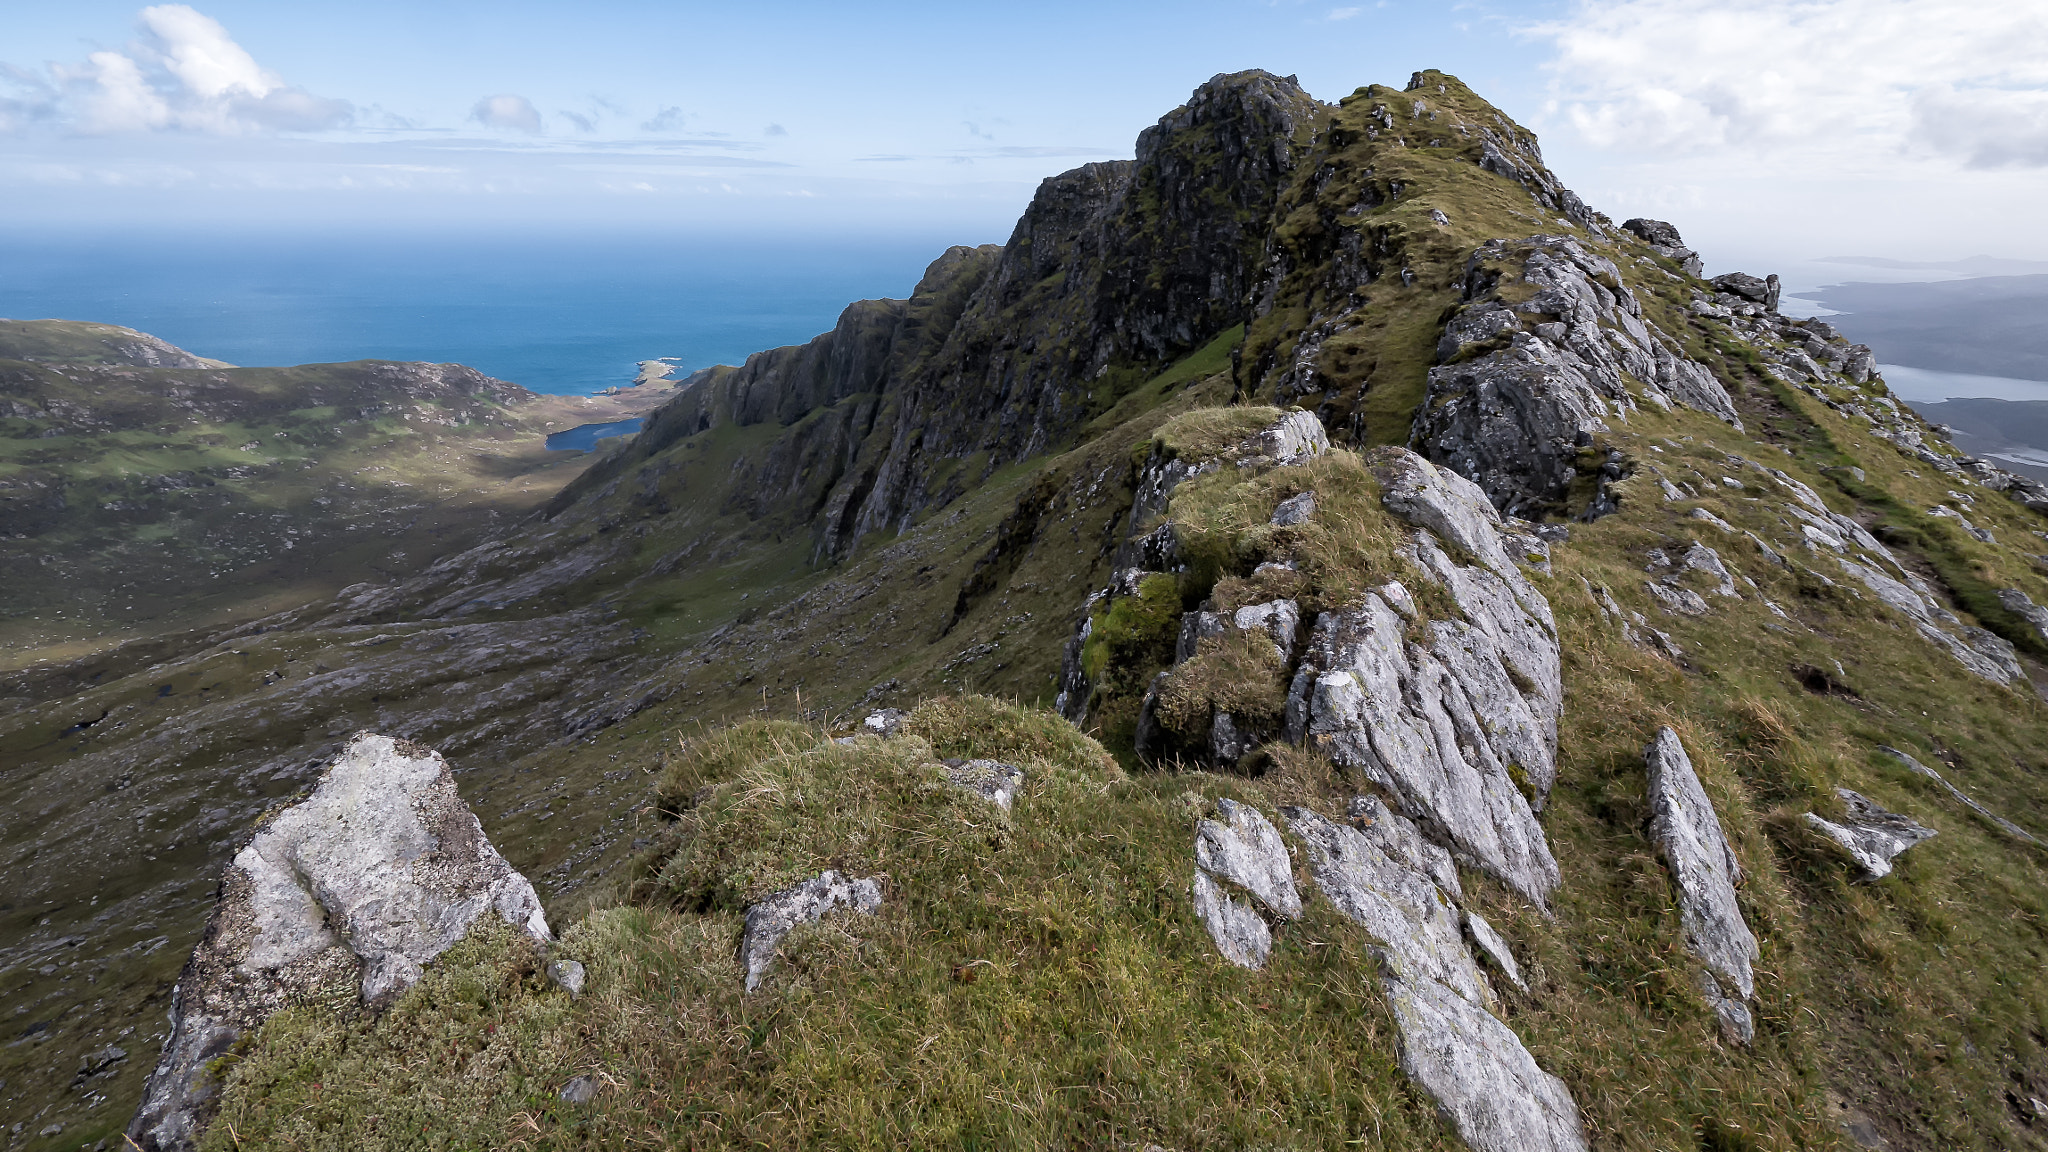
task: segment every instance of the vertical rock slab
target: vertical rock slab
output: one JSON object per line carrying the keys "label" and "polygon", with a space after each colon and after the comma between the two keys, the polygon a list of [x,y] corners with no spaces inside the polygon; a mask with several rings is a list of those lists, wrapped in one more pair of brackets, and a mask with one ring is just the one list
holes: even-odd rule
{"label": "vertical rock slab", "polygon": [[1398,815],[1381,809],[1374,825],[1379,835],[1336,823],[1303,808],[1283,809],[1292,830],[1306,843],[1316,887],[1344,914],[1380,941],[1387,997],[1402,1036],[1400,1059],[1404,1071],[1430,1094],[1467,1144],[1480,1152],[1582,1152],[1587,1146],[1579,1113],[1564,1083],[1541,1069],[1514,1031],[1493,1014],[1494,995],[1463,941],[1460,911],[1401,846],[1423,843],[1420,833]]}
{"label": "vertical rock slab", "polygon": [[[1708,988],[1708,998],[1735,1035],[1749,1030],[1749,1015],[1742,1002],[1754,995],[1752,964],[1759,954],[1758,945],[1741,913],[1734,889],[1743,877],[1716,814],[1675,731],[1664,726],[1645,750],[1652,838],[1673,877],[1678,893],[1679,913],[1688,947],[1718,980]],[[1718,982],[1733,986],[1735,997],[1722,997]]]}
{"label": "vertical rock slab", "polygon": [[192,1148],[211,1118],[220,1085],[209,1064],[278,1010],[297,1004],[357,998],[364,1007],[379,1011],[420,978],[423,967],[462,939],[475,918],[490,912],[544,943],[552,939],[536,891],[495,849],[460,796],[447,763],[430,748],[363,732],[327,767],[309,797],[277,814],[236,854],[223,877],[220,900],[174,991],[171,1034],[127,1137],[145,1152]]}

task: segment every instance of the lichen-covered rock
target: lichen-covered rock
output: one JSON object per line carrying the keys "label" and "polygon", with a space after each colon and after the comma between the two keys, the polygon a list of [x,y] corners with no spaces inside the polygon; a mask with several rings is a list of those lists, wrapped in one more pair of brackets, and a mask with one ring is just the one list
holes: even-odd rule
{"label": "lichen-covered rock", "polygon": [[822,874],[764,898],[747,909],[739,956],[745,972],[745,987],[750,993],[758,988],[772,966],[779,942],[798,924],[815,922],[840,907],[856,913],[871,913],[880,907],[882,896],[879,882],[873,878],[849,878],[832,869]]}
{"label": "lichen-covered rock", "polygon": [[1711,803],[1676,732],[1665,726],[1645,749],[1652,837],[1677,886],[1680,917],[1688,947],[1719,978],[1732,984],[1744,1001],[1755,994],[1751,965],[1760,950],[1739,908],[1735,888],[1743,876]]}
{"label": "lichen-covered rock", "polygon": [[955,785],[978,795],[1006,811],[1010,809],[1026,775],[1021,768],[989,759],[974,759],[955,764],[948,763],[947,771],[948,779]]}
{"label": "lichen-covered rock", "polygon": [[424,966],[461,940],[475,918],[490,912],[544,943],[552,937],[532,885],[500,856],[459,794],[447,764],[436,752],[405,741],[364,733],[353,738],[306,799],[274,815],[236,855],[223,876],[220,900],[173,994],[173,1029],[127,1137],[149,1152],[192,1147],[210,1119],[219,1085],[210,1063],[275,1012],[293,1004],[348,998],[379,1011],[420,978]]}
{"label": "lichen-covered rock", "polygon": [[1195,852],[1197,866],[1215,878],[1230,882],[1248,891],[1276,915],[1286,919],[1297,919],[1301,913],[1300,898],[1293,882],[1292,861],[1276,828],[1254,808],[1223,798],[1216,803],[1221,821],[1204,819],[1198,824]]}
{"label": "lichen-covered rock", "polygon": [[886,738],[896,736],[909,714],[901,709],[885,708],[870,712],[863,720],[862,727],[866,733]]}
{"label": "lichen-covered rock", "polygon": [[1363,926],[1381,945],[1387,996],[1401,1035],[1400,1059],[1403,1070],[1429,1093],[1469,1147],[1487,1152],[1579,1152],[1587,1147],[1579,1114],[1564,1084],[1541,1069],[1514,1032],[1490,1011],[1492,992],[1463,942],[1460,913],[1437,884],[1406,860],[1382,850],[1364,831],[1335,823],[1311,811],[1291,807],[1282,812],[1307,847],[1316,886],[1342,914]]}
{"label": "lichen-covered rock", "polygon": [[[1512,513],[1557,507],[1578,471],[1580,451],[1635,409],[1638,399],[1662,408],[1677,404],[1709,413],[1741,429],[1728,393],[1708,369],[1685,356],[1678,342],[1654,327],[1612,263],[1568,237],[1538,235],[1519,241],[1491,240],[1468,260],[1464,289],[1465,308],[1449,322],[1438,356],[1444,363],[1430,372],[1427,398],[1418,411],[1410,443],[1426,455],[1476,481],[1499,508]],[[1504,265],[1519,266],[1521,280],[1538,291],[1512,303],[1498,292]]]}
{"label": "lichen-covered rock", "polygon": [[1276,507],[1271,519],[1273,526],[1288,527],[1304,523],[1314,515],[1316,504],[1313,491],[1299,493],[1282,501]]}
{"label": "lichen-covered rock", "polygon": [[1266,923],[1248,901],[1235,900],[1205,872],[1197,868],[1193,883],[1193,905],[1197,916],[1208,930],[1219,951],[1230,962],[1249,969],[1262,968],[1271,952],[1271,932]]}
{"label": "lichen-covered rock", "polygon": [[1234,963],[1253,969],[1263,967],[1271,948],[1270,928],[1251,902],[1235,900],[1219,881],[1245,891],[1277,919],[1295,919],[1301,915],[1301,900],[1293,882],[1291,858],[1277,830],[1256,810],[1228,799],[1218,800],[1219,821],[1204,819],[1198,824],[1195,847],[1196,874],[1194,882],[1195,910],[1222,954]]}
{"label": "lichen-covered rock", "polygon": [[1289,466],[1305,462],[1330,451],[1330,443],[1325,427],[1313,413],[1297,409],[1287,413],[1273,425],[1261,431],[1254,439],[1260,455],[1281,466]]}
{"label": "lichen-covered rock", "polygon": [[1518,989],[1524,992],[1528,990],[1511,950],[1505,941],[1481,915],[1468,909],[1464,913],[1464,926],[1467,935],[1483,956]]}
{"label": "lichen-covered rock", "polygon": [[[1389,449],[1374,456],[1387,508],[1420,527],[1408,544],[1418,569],[1444,586],[1467,619],[1430,621],[1415,640],[1408,631],[1413,608],[1405,589],[1394,583],[1371,591],[1352,607],[1323,613],[1317,620],[1290,693],[1289,724],[1342,766],[1358,770],[1388,792],[1401,814],[1418,821],[1443,843],[1541,905],[1557,883],[1558,869],[1534,814],[1555,779],[1555,731],[1562,693],[1555,625],[1547,601],[1520,572],[1499,538],[1499,515],[1474,484],[1405,450]],[[1477,563],[1454,562],[1443,545],[1451,546]],[[1522,793],[1518,774],[1534,795]]]}
{"label": "lichen-covered rock", "polygon": [[1804,817],[1812,827],[1838,845],[1860,865],[1869,879],[1879,879],[1889,874],[1895,857],[1922,841],[1935,835],[1936,831],[1899,814],[1886,810],[1859,793],[1840,787],[1836,791],[1846,810],[1846,817],[1840,822],[1831,821],[1809,811]]}

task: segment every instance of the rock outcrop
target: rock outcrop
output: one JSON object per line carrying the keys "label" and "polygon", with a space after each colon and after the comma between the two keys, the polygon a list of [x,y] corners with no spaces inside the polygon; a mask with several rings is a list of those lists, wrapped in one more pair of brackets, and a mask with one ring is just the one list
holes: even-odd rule
{"label": "rock outcrop", "polygon": [[1910,771],[1933,781],[1957,801],[2010,836],[2032,845],[2039,845],[2043,842],[2009,820],[1993,812],[1963,792],[1942,775],[1905,752],[1889,746],[1880,745],[1878,750],[1899,762]]}
{"label": "rock outcrop", "polygon": [[360,733],[324,772],[309,798],[276,813],[236,855],[222,880],[220,901],[173,994],[172,1032],[127,1137],[147,1152],[192,1148],[210,1119],[220,1084],[211,1062],[283,1007],[339,999],[380,1011],[419,979],[425,966],[460,940],[479,916],[492,913],[544,943],[553,939],[532,885],[498,854],[459,795],[447,764],[436,752],[404,741]]}
{"label": "rock outcrop", "polygon": [[[1464,944],[1460,913],[1448,892],[1432,879],[1428,854],[1403,849],[1426,844],[1420,832],[1398,815],[1380,808],[1365,830],[1339,824],[1306,809],[1290,808],[1282,812],[1306,846],[1316,887],[1343,915],[1364,927],[1380,946],[1386,992],[1402,1037],[1400,1058],[1403,1070],[1431,1095],[1468,1145],[1480,1152],[1524,1152],[1528,1150],[1580,1150],[1587,1147],[1578,1110],[1564,1084],[1538,1066],[1517,1035],[1492,1012],[1494,993]],[[1481,920],[1477,923],[1504,956],[1507,949]]]}
{"label": "rock outcrop", "polygon": [[[1502,543],[1500,516],[1473,482],[1402,449],[1385,449],[1374,458],[1387,509],[1418,527],[1407,544],[1417,569],[1444,587],[1466,618],[1432,621],[1411,641],[1412,599],[1396,582],[1368,592],[1355,607],[1323,613],[1317,620],[1289,695],[1290,727],[1346,768],[1360,772],[1395,798],[1399,809],[1451,849],[1540,905],[1559,881],[1557,867],[1534,813],[1555,780],[1556,725],[1562,693],[1555,623],[1546,600],[1518,569]],[[1453,561],[1445,545],[1476,562]],[[1528,796],[1515,781],[1518,774],[1529,784]]]}
{"label": "rock outcrop", "polygon": [[1462,309],[1449,321],[1437,347],[1440,366],[1430,371],[1428,394],[1415,419],[1410,445],[1478,483],[1500,510],[1515,514],[1557,510],[1581,466],[1581,452],[1642,403],[1695,408],[1742,427],[1726,390],[1705,367],[1686,357],[1676,341],[1653,326],[1613,263],[1570,237],[1540,235],[1519,241],[1492,240],[1472,255],[1465,268]]}
{"label": "rock outcrop", "polygon": [[[1688,947],[1709,969],[1702,988],[1730,1036],[1746,1044],[1753,1035],[1753,1024],[1746,1002],[1755,994],[1752,964],[1759,954],[1759,947],[1740,910],[1735,890],[1743,876],[1717,815],[1675,730],[1661,727],[1644,753],[1648,776],[1647,796],[1651,812],[1650,835],[1674,880],[1682,926]],[[1735,995],[1723,995],[1720,985],[1724,980]]]}
{"label": "rock outcrop", "polygon": [[882,905],[881,885],[875,878],[849,878],[832,869],[765,898],[747,908],[740,950],[747,992],[757,990],[771,969],[781,940],[800,924],[816,922],[829,913],[842,908],[858,914],[872,913]]}
{"label": "rock outcrop", "polygon": [[1835,790],[1844,805],[1847,814],[1839,823],[1810,812],[1805,814],[1806,821],[1819,832],[1839,846],[1862,868],[1867,879],[1881,879],[1891,872],[1893,859],[1911,847],[1935,835],[1936,831],[1899,814],[1886,810],[1859,793],[1843,787]]}
{"label": "rock outcrop", "polygon": [[[1262,968],[1271,952],[1271,932],[1258,907],[1276,919],[1291,920],[1301,916],[1301,900],[1293,882],[1292,860],[1277,830],[1255,809],[1224,798],[1216,804],[1221,821],[1205,819],[1198,824],[1195,846],[1194,908],[1222,954],[1233,963],[1252,969]],[[1233,888],[1249,897],[1241,900],[1231,894]]]}

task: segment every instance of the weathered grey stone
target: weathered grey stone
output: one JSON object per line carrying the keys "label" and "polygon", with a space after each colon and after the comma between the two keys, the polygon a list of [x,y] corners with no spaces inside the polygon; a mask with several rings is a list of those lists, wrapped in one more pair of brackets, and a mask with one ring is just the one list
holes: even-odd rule
{"label": "weathered grey stone", "polygon": [[1686,615],[1704,615],[1709,611],[1709,607],[1703,598],[1689,589],[1674,587],[1655,581],[1645,581],[1645,588],[1667,612]]}
{"label": "weathered grey stone", "polygon": [[566,1103],[578,1105],[587,1103],[596,1097],[599,1085],[597,1080],[593,1075],[586,1074],[571,1078],[558,1092],[558,1097]]}
{"label": "weathered grey stone", "polygon": [[1453,899],[1463,899],[1463,892],[1455,861],[1447,850],[1424,837],[1413,822],[1393,811],[1377,796],[1357,796],[1349,803],[1347,813],[1355,828],[1384,853],[1430,879]]}
{"label": "weathered grey stone", "polygon": [[1843,821],[1836,823],[1811,812],[1804,815],[1808,823],[1843,849],[1861,866],[1869,879],[1879,879],[1889,874],[1894,857],[1922,841],[1936,835],[1936,831],[1899,814],[1888,811],[1853,790],[1837,787],[1836,792],[1843,802],[1847,813]]}
{"label": "weathered grey stone", "polygon": [[988,759],[973,759],[947,768],[948,779],[955,785],[978,795],[1006,811],[1011,808],[1015,797],[1021,789],[1025,776],[1022,768]]}
{"label": "weathered grey stone", "polygon": [[2029,844],[2040,845],[2041,841],[2012,822],[1996,814],[1970,797],[1937,772],[1901,750],[1880,744],[1879,750],[1900,762],[1910,770],[1935,782],[1959,802],[2006,833]]}
{"label": "weathered grey stone", "polygon": [[1209,754],[1213,763],[1220,767],[1232,767],[1255,747],[1255,741],[1240,729],[1229,713],[1219,711],[1213,715],[1209,737]]}
{"label": "weathered grey stone", "polygon": [[1271,523],[1276,526],[1286,527],[1303,523],[1313,517],[1316,507],[1315,494],[1311,491],[1305,491],[1280,502],[1271,517]]}
{"label": "weathered grey stone", "polygon": [[1176,664],[1192,658],[1199,653],[1201,640],[1223,635],[1230,627],[1218,613],[1203,610],[1183,614],[1176,644],[1175,659]]}
{"label": "weathered grey stone", "polygon": [[1702,994],[1724,1034],[1732,1042],[1747,1046],[1754,1041],[1754,1018],[1746,1002],[1738,998],[1726,996],[1711,972],[1703,970],[1698,974]]}
{"label": "weathered grey stone", "polygon": [[1468,1146],[1486,1152],[1579,1152],[1587,1147],[1578,1111],[1563,1083],[1541,1070],[1516,1034],[1488,1010],[1493,995],[1462,941],[1459,913],[1436,884],[1403,861],[1382,851],[1361,830],[1339,825],[1305,809],[1289,808],[1282,812],[1307,847],[1317,887],[1342,914],[1363,926],[1381,945],[1386,991],[1401,1037],[1400,1061],[1404,1071],[1432,1096]]}
{"label": "weathered grey stone", "polygon": [[1717,816],[1677,735],[1666,726],[1645,749],[1652,837],[1677,886],[1680,916],[1689,949],[1718,977],[1731,983],[1744,1001],[1753,995],[1752,963],[1759,954],[1757,943],[1741,913],[1734,888],[1743,877]]}
{"label": "weathered grey stone", "polygon": [[908,717],[908,713],[902,710],[891,708],[874,710],[863,719],[863,730],[870,734],[886,738],[896,736]]}
{"label": "weathered grey stone", "polygon": [[1217,806],[1221,821],[1204,819],[1198,824],[1195,851],[1196,865],[1213,877],[1236,885],[1254,895],[1268,910],[1284,919],[1297,919],[1301,913],[1301,902],[1293,881],[1292,862],[1278,831],[1255,809],[1228,799],[1219,799]]}
{"label": "weathered grey stone", "polygon": [[1193,880],[1193,902],[1196,915],[1208,930],[1222,955],[1231,962],[1249,969],[1261,969],[1271,953],[1271,930],[1249,903],[1235,900],[1198,867]]}
{"label": "weathered grey stone", "polygon": [[1685,274],[1696,277],[1703,274],[1703,263],[1697,253],[1684,245],[1676,228],[1667,222],[1637,218],[1625,222],[1621,227],[1646,241],[1659,255],[1679,263]]}
{"label": "weathered grey stone", "polygon": [[1337,823],[1305,808],[1282,808],[1291,830],[1306,844],[1311,875],[1318,889],[1343,915],[1366,928],[1382,945],[1389,970],[1399,979],[1412,982],[1429,981],[1443,984],[1482,1007],[1493,1002],[1490,988],[1464,945],[1459,910],[1428,876],[1382,850],[1359,829]]}
{"label": "weathered grey stone", "polygon": [[1294,600],[1283,599],[1239,608],[1232,616],[1232,626],[1241,631],[1262,630],[1271,638],[1285,660],[1291,660],[1296,643],[1300,619],[1299,607]]}
{"label": "weathered grey stone", "polygon": [[[1567,237],[1537,236],[1518,241],[1492,241],[1473,254],[1464,280],[1467,306],[1447,327],[1439,358],[1468,357],[1430,370],[1428,395],[1418,412],[1410,443],[1431,458],[1476,481],[1496,506],[1510,512],[1557,508],[1576,474],[1580,449],[1635,410],[1637,398],[1661,408],[1677,402],[1741,426],[1727,393],[1707,368],[1687,358],[1676,341],[1653,327],[1612,263]],[[1500,297],[1493,268],[1519,261],[1522,281],[1539,291],[1512,303]],[[1522,328],[1522,318],[1539,321],[1533,331]],[[1483,356],[1471,353],[1506,342]]]}
{"label": "weathered grey stone", "polygon": [[579,998],[586,984],[586,969],[581,963],[573,960],[558,960],[550,963],[547,968],[547,974],[551,983],[568,993],[572,999]]}
{"label": "weathered grey stone", "polygon": [[[1410,642],[1407,617],[1415,611],[1404,588],[1391,584],[1367,594],[1358,605],[1318,617],[1290,691],[1286,731],[1312,740],[1340,765],[1358,770],[1389,794],[1403,816],[1419,821],[1433,836],[1541,905],[1557,881],[1557,870],[1531,804],[1509,770],[1517,766],[1540,804],[1555,778],[1555,731],[1562,693],[1555,628],[1548,604],[1502,546],[1498,514],[1473,483],[1402,449],[1382,449],[1373,458],[1387,508],[1420,528],[1408,543],[1419,570],[1445,587],[1467,619],[1431,621],[1418,641]],[[1478,563],[1458,563],[1437,543],[1438,537]]]}
{"label": "weathered grey stone", "polygon": [[2037,605],[2020,589],[2008,588],[1997,593],[2000,602],[2007,610],[2024,619],[2044,642],[2048,642],[2048,608]]}
{"label": "weathered grey stone", "polygon": [[848,879],[835,870],[828,870],[817,877],[771,895],[747,909],[739,956],[746,972],[745,987],[748,992],[756,990],[772,966],[779,942],[798,924],[815,922],[840,907],[862,915],[879,909],[882,897],[879,882],[872,878]]}
{"label": "weathered grey stone", "polygon": [[218,1085],[208,1065],[282,1006],[342,994],[379,1010],[421,977],[423,967],[458,942],[478,916],[491,912],[544,943],[552,938],[531,884],[499,855],[462,799],[446,762],[431,749],[363,732],[326,768],[310,797],[278,813],[236,854],[222,880],[221,898],[173,994],[173,1029],[127,1137],[148,1152],[192,1147],[210,1120]]}
{"label": "weathered grey stone", "polygon": [[1478,948],[1480,953],[1519,990],[1526,992],[1527,987],[1507,943],[1481,915],[1468,909],[1464,913],[1464,926],[1467,936]]}
{"label": "weathered grey stone", "polygon": [[1283,465],[1297,464],[1329,452],[1330,444],[1327,433],[1320,421],[1313,413],[1297,409],[1284,414],[1279,421],[1254,437],[1259,454]]}

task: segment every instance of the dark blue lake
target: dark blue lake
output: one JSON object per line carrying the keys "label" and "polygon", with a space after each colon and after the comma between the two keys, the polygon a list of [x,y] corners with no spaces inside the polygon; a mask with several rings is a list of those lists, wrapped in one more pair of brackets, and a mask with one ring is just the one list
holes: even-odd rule
{"label": "dark blue lake", "polygon": [[614,422],[587,424],[547,435],[545,447],[550,450],[570,450],[587,451],[593,449],[599,440],[633,434],[640,430],[645,418],[635,418]]}
{"label": "dark blue lake", "polygon": [[243,365],[280,365],[373,358],[462,363],[541,392],[579,394],[631,383],[639,360],[677,357],[678,375],[715,363],[736,363],[759,349],[804,341],[829,328],[846,305],[856,299],[908,295],[927,264],[952,243],[982,242],[978,236],[889,236],[821,239],[783,236],[473,235],[69,235],[9,232],[0,225],[0,317],[92,320],[136,327],[196,353]]}

